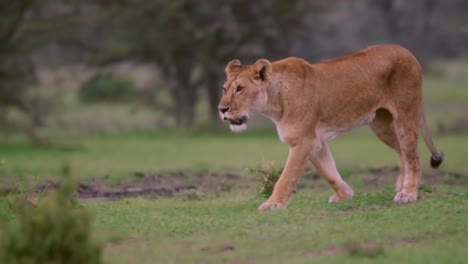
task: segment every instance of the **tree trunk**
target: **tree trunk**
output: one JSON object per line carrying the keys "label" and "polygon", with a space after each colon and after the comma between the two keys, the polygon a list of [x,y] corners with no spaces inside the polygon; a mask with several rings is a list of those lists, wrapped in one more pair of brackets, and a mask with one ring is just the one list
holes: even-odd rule
{"label": "tree trunk", "polygon": [[188,129],[192,127],[194,123],[195,119],[195,107],[198,97],[196,88],[192,86],[186,78],[181,78],[177,85],[173,94],[176,103],[175,108],[176,126],[181,129]]}
{"label": "tree trunk", "polygon": [[0,127],[5,127],[5,126],[7,123],[8,109],[6,108],[0,108]]}
{"label": "tree trunk", "polygon": [[437,0],[426,0],[422,8],[423,18],[422,25],[419,34],[418,39],[420,43],[426,43],[420,47],[422,48],[420,62],[424,69],[429,63],[428,59],[430,56],[431,51],[433,47],[433,38],[431,38],[431,32],[433,31],[434,21],[434,16],[435,8],[437,4]]}
{"label": "tree trunk", "polygon": [[210,117],[210,123],[214,125],[215,124],[219,122],[220,120],[218,112],[218,103],[219,105],[221,87],[219,87],[219,80],[216,76],[212,75],[209,79],[206,86],[209,102],[208,109],[208,113]]}
{"label": "tree trunk", "polygon": [[[426,0],[422,3],[411,2],[402,0],[383,0],[380,7],[386,21],[387,32],[391,41],[403,45],[414,53],[423,67],[427,65],[427,58],[430,48],[430,40],[429,36],[432,29],[432,20],[433,14],[436,4],[436,0]],[[421,16],[416,15],[418,12],[422,14]],[[425,43],[425,45],[421,45],[421,43]]]}

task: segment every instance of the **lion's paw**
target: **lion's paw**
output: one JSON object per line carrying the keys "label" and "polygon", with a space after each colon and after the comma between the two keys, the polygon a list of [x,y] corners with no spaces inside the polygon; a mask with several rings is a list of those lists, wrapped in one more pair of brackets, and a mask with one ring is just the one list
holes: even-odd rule
{"label": "lion's paw", "polygon": [[342,193],[338,194],[335,193],[334,195],[330,196],[328,202],[331,203],[336,203],[345,201],[350,200],[353,196],[353,190],[348,186],[346,186],[344,191]]}
{"label": "lion's paw", "polygon": [[264,203],[258,207],[258,211],[275,211],[287,208],[285,206],[279,203],[276,203],[266,202]]}
{"label": "lion's paw", "polygon": [[417,194],[406,194],[402,192],[399,192],[395,195],[394,200],[395,202],[402,203],[411,203],[416,201],[417,199]]}
{"label": "lion's paw", "polygon": [[330,196],[328,202],[331,203],[337,203],[346,201],[351,199],[352,197],[352,195],[348,196],[338,196],[337,194],[333,194],[335,195]]}

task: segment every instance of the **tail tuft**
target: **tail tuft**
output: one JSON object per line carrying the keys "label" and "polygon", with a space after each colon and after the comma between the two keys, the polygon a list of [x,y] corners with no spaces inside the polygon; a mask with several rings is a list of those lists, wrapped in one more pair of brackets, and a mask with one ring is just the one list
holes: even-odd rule
{"label": "tail tuft", "polygon": [[443,161],[444,160],[444,156],[443,152],[437,152],[437,155],[433,155],[430,159],[430,163],[432,168],[438,168]]}

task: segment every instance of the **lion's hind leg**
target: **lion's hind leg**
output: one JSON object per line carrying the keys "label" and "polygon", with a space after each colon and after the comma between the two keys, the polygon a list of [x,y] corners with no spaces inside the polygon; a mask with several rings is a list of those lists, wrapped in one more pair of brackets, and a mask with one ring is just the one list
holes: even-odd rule
{"label": "lion's hind leg", "polygon": [[400,145],[393,122],[393,117],[389,111],[383,108],[376,110],[376,115],[373,121],[369,125],[371,129],[378,138],[384,143],[395,151],[399,155],[400,159],[400,173],[397,179],[396,186],[396,192],[400,192],[402,190],[403,186],[405,171],[405,163],[403,160],[400,148]]}
{"label": "lion's hind leg", "polygon": [[418,136],[419,128],[417,118],[417,113],[406,113],[406,120],[401,122],[395,121],[394,125],[400,147],[401,157],[404,169],[404,176],[403,183],[400,190],[397,193],[394,199],[396,202],[405,203],[413,202],[417,200],[419,182],[421,174],[420,162],[418,152]]}

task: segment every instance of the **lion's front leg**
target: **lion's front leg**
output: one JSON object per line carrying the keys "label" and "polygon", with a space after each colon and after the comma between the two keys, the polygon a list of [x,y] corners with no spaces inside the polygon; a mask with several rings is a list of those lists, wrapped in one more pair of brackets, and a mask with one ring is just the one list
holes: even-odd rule
{"label": "lion's front leg", "polygon": [[330,150],[328,144],[324,142],[319,150],[311,153],[310,158],[313,164],[319,173],[325,178],[335,191],[335,194],[329,198],[329,202],[332,203],[344,201],[351,199],[353,195],[353,191],[349,185],[343,180],[338,171],[334,160]]}
{"label": "lion's front leg", "polygon": [[293,147],[290,147],[288,159],[286,163],[285,167],[281,175],[276,183],[272,194],[268,200],[261,205],[258,209],[260,211],[265,211],[269,210],[271,211],[286,208],[291,198],[293,192],[296,186],[297,181],[302,174],[306,165],[309,151],[310,151],[310,147],[303,145],[301,146],[297,145]]}

